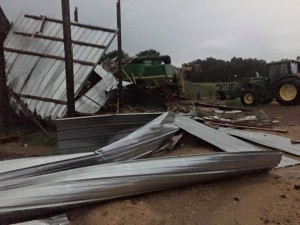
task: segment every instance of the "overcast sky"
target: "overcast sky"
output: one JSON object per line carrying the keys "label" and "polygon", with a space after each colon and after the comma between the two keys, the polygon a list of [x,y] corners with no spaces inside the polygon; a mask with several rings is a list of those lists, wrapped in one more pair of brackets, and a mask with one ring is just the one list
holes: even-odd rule
{"label": "overcast sky", "polygon": [[[284,58],[294,59],[300,55],[300,0],[280,0],[121,0],[122,10],[122,31],[123,49],[131,55],[150,48],[171,56],[173,64],[177,65],[197,59],[204,59],[208,57],[229,60],[233,57],[253,58],[264,59],[268,61],[277,60]],[[79,22],[112,28],[116,28],[116,0],[70,0],[72,20],[75,6],[79,7]],[[50,17],[61,18],[61,0],[0,0],[0,4],[9,19],[13,21],[21,11],[36,15],[46,15]],[[115,43],[110,50],[114,49]]]}

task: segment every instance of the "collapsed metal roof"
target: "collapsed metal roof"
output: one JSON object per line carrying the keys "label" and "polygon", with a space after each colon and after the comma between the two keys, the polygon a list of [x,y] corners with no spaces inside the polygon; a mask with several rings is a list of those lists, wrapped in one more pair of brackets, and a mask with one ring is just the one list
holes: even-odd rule
{"label": "collapsed metal roof", "polygon": [[[160,114],[158,113],[146,113],[142,114],[131,114],[109,115],[105,115],[89,117],[71,118],[65,118],[57,120],[58,130],[58,142],[61,153],[65,153],[90,152],[108,143],[112,140],[119,140],[120,138],[136,129]],[[211,144],[223,151],[230,152],[262,151],[266,149],[251,144],[200,123],[197,122],[187,117],[179,115],[175,115],[175,119],[174,121],[174,114],[170,123]],[[287,156],[282,156],[282,159],[278,167],[285,167],[300,164],[300,161]],[[165,116],[173,113],[164,113],[163,115]]]}
{"label": "collapsed metal roof", "polygon": [[[64,54],[63,31],[62,21],[41,16],[26,15],[22,12],[13,25],[4,43],[6,66],[7,82],[9,87],[17,94],[30,110],[43,118],[51,117],[52,119],[59,118],[65,115],[67,107],[65,66],[64,59]],[[116,35],[117,30],[76,23],[71,23],[71,28],[73,48],[74,68],[74,92],[76,98],[89,77],[96,67],[100,59]],[[103,95],[103,90],[110,90],[114,84],[112,83],[114,78],[102,68],[96,70],[103,81],[95,85],[94,88],[76,101],[76,111],[85,113],[97,111],[104,103],[108,96],[100,97],[94,95],[100,88]],[[105,83],[104,87],[99,87]]]}
{"label": "collapsed metal roof", "polygon": [[[39,216],[43,213],[64,210],[69,207],[94,202],[155,191],[166,189],[196,182],[205,181],[242,173],[273,168],[281,161],[281,153],[273,151],[266,152],[260,151],[211,154],[152,159],[148,160],[132,160],[125,162],[120,161],[139,158],[147,156],[166,147],[170,143],[171,137],[179,130],[178,126],[184,122],[188,125],[191,119],[185,120],[181,117],[177,117],[172,113],[164,113],[140,128],[121,139],[97,150],[93,153],[82,153],[73,155],[44,157],[32,159],[21,159],[4,161],[0,166],[0,223],[6,223],[18,219]],[[223,137],[227,135],[222,133]]]}

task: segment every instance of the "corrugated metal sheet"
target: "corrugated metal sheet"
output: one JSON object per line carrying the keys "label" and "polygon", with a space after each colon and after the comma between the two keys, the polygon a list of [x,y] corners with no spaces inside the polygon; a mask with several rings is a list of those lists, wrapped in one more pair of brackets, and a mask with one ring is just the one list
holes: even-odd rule
{"label": "corrugated metal sheet", "polygon": [[54,216],[49,218],[36,220],[32,221],[24,222],[25,223],[10,224],[13,225],[67,225],[71,223],[69,221],[66,214],[62,214],[60,215]]}
{"label": "corrugated metal sheet", "polygon": [[300,156],[300,144],[292,144],[290,138],[288,138],[272,134],[261,132],[253,132],[244,130],[240,130],[224,128],[219,128],[219,130],[227,134],[247,140],[259,144],[276,149],[284,152],[298,156]]}
{"label": "corrugated metal sheet", "polygon": [[95,71],[102,79],[84,95],[77,100],[76,99],[75,105],[76,111],[83,113],[95,113],[100,110],[102,106],[104,106],[107,101],[111,98],[113,93],[111,92],[112,90],[117,88],[117,82],[116,78],[112,74],[108,72],[101,66],[97,66],[95,70]]}
{"label": "corrugated metal sheet", "polygon": [[260,148],[247,143],[238,139],[225,134],[219,131],[209,127],[205,125],[195,121],[194,120],[184,116],[178,115],[176,115],[175,120],[176,125],[177,125],[182,129],[198,137],[207,142],[212,144],[222,150],[228,152],[252,151],[258,151],[262,150]]}
{"label": "corrugated metal sheet", "polygon": [[162,113],[135,113],[133,114],[121,114],[92,116],[88,117],[66,118],[56,120],[58,139],[58,143],[61,153],[92,152],[114,141],[118,140],[139,128],[160,115]]}
{"label": "corrugated metal sheet", "polygon": [[77,153],[79,154],[59,155],[53,156],[37,157],[14,159],[2,161],[1,160],[0,173],[1,174],[17,170],[23,170],[30,167],[35,167],[46,164],[50,163],[54,163],[56,162],[69,160],[71,159],[94,155],[94,153]]}
{"label": "corrugated metal sheet", "polygon": [[225,153],[197,156],[199,155],[164,158],[159,158],[147,160],[139,160],[91,166],[26,178],[14,179],[10,181],[19,185],[12,186],[6,182],[1,182],[1,186],[7,184],[7,189],[0,192],[0,222],[4,223],[15,218],[29,215],[33,216],[39,213],[58,208],[61,210],[72,206],[127,196],[167,189],[173,188],[178,186],[220,178],[225,176],[260,170],[274,168],[279,162],[282,154],[278,152],[244,152],[242,153]]}
{"label": "corrugated metal sheet", "polygon": [[[65,65],[63,60],[54,59],[5,51],[6,69],[8,85],[15,93],[25,95],[34,96],[56,100],[66,101],[66,88]],[[43,21],[25,17],[23,12],[14,23],[4,43],[5,48],[11,48],[64,57],[64,49],[63,42],[19,35],[14,32],[35,33],[39,31]],[[73,43],[73,54],[74,60],[78,60],[87,61],[95,64],[95,66],[85,65],[78,63],[74,63],[74,82],[75,96],[78,94],[90,74],[91,73],[105,50],[101,48],[86,46]],[[73,25],[71,26],[72,38],[73,40],[106,46],[110,44],[116,33],[90,29]],[[35,112],[43,118],[49,117],[53,118],[62,117],[66,112],[66,105],[22,97],[22,101],[26,104],[31,111]],[[63,38],[63,28],[61,23],[46,21],[43,30],[42,34],[48,36],[59,38]],[[76,110],[81,108],[81,104],[77,103]]]}
{"label": "corrugated metal sheet", "polygon": [[[182,129],[195,136],[215,146],[224,151],[229,152],[235,152],[256,151],[262,151],[263,149],[240,140],[222,132],[197,122],[189,118],[180,115],[176,115],[175,119],[175,123]],[[300,164],[300,161],[289,157],[283,156],[281,161],[278,167],[284,167],[293,165]]]}
{"label": "corrugated metal sheet", "polygon": [[[165,113],[120,140],[95,151],[95,153],[84,153],[60,156],[45,157],[30,159],[20,159],[5,161],[0,164],[0,184],[0,190],[5,181],[11,179],[28,177],[55,172],[62,170],[67,170],[80,167],[111,162],[140,158],[148,156],[157,151],[162,149],[168,145],[178,128],[174,123],[174,115],[172,114]],[[24,163],[21,166],[20,163]]]}

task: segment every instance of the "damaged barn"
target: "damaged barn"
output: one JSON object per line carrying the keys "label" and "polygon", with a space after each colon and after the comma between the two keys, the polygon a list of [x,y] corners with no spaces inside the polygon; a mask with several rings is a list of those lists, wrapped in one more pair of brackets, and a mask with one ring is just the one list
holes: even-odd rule
{"label": "damaged barn", "polygon": [[[63,30],[62,21],[42,16],[33,16],[22,13],[14,23],[4,43],[6,65],[7,83],[9,88],[26,106],[30,111],[43,119],[49,118],[53,120],[62,117],[66,115],[67,107],[66,78],[64,60],[64,53]],[[116,80],[111,73],[108,72],[98,65],[100,59],[113,40],[116,35],[117,31],[112,29],[104,28],[76,23],[71,24],[74,64],[74,80],[75,110],[80,113],[94,113],[98,111],[111,96],[110,91],[116,87]],[[11,104],[16,111],[21,109],[15,98],[11,100]]]}

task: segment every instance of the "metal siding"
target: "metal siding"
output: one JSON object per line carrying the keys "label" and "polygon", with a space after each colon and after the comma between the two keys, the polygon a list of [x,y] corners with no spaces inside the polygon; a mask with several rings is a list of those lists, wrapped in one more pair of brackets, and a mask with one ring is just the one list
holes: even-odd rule
{"label": "metal siding", "polygon": [[61,153],[68,153],[87,152],[94,151],[99,148],[105,146],[109,141],[114,139],[118,140],[133,131],[141,127],[161,114],[162,113],[142,113],[138,114],[127,114],[105,115],[96,116],[88,117],[84,117],[60,119],[56,120],[57,129],[58,133],[58,143]]}

